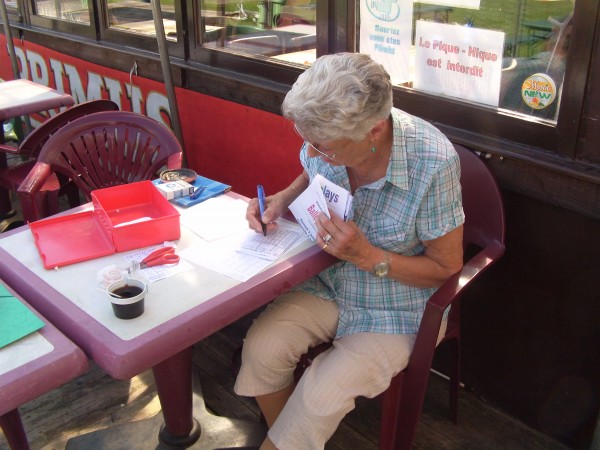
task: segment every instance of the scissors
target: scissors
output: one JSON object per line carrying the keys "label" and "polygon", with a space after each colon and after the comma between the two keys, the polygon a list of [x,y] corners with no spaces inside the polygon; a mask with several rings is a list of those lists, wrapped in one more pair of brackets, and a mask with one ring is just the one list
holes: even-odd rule
{"label": "scissors", "polygon": [[175,248],[171,246],[157,249],[144,258],[139,264],[140,269],[151,267],[159,265],[173,265],[177,264],[180,260],[180,256],[175,254]]}

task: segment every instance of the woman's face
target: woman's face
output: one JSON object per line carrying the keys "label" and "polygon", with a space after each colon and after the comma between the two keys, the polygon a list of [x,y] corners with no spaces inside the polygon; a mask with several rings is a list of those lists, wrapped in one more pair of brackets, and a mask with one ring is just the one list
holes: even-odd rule
{"label": "woman's face", "polygon": [[353,141],[349,139],[341,139],[324,143],[313,143],[306,141],[308,146],[307,153],[310,158],[319,157],[325,162],[331,165],[338,166],[345,166],[352,167],[360,163],[362,158],[357,158],[357,156],[365,154],[368,144],[368,140],[357,141]]}
{"label": "woman's face", "polygon": [[340,139],[322,143],[312,142],[305,138],[294,124],[296,132],[304,141],[307,145],[307,155],[312,158],[319,157],[325,162],[334,166],[341,166],[354,167],[362,163],[369,154],[372,138],[371,133],[366,137],[360,141],[356,141],[349,139]]}

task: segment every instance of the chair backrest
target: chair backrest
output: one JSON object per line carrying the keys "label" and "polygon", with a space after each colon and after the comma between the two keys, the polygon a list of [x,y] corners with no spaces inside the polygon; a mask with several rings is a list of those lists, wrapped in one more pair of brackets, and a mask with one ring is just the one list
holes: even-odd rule
{"label": "chair backrest", "polygon": [[78,118],[92,113],[104,111],[118,111],[120,107],[114,102],[109,100],[99,99],[78,104],[48,119],[41,124],[28,135],[19,146],[19,154],[31,158],[37,158],[44,144],[50,137],[54,133],[68,123]]}
{"label": "chair backrest", "polygon": [[465,213],[464,238],[464,248],[473,245],[483,248],[493,241],[504,243],[505,239],[505,231],[504,208],[501,193],[493,175],[485,164],[476,154],[462,146],[455,144],[454,146],[460,158],[461,164],[461,180],[463,207]]}
{"label": "chair backrest", "polygon": [[68,176],[89,199],[92,190],[144,180],[152,179],[163,166],[170,168],[181,167],[182,148],[172,131],[154,119],[137,113],[121,111],[110,111],[91,114],[75,120],[64,126],[45,143],[38,157],[38,163],[47,163],[53,171]]}

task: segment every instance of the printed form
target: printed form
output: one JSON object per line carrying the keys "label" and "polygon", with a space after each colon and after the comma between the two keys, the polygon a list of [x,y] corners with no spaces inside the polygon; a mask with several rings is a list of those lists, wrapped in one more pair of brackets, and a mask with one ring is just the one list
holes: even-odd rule
{"label": "printed form", "polygon": [[[247,203],[240,200],[234,200],[225,196],[220,196],[189,208],[181,213],[181,223],[204,239],[177,253],[188,261],[240,281],[246,281],[266,268],[285,253],[306,240],[302,231],[298,225],[284,219],[278,219],[278,229],[267,232],[266,236],[249,229],[245,216]],[[222,229],[220,234],[216,228]]]}

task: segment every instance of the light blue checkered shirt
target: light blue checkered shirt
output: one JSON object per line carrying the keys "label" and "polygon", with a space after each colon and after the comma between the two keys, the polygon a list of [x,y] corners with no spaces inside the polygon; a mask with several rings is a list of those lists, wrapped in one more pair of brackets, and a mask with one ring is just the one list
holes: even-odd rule
{"label": "light blue checkered shirt", "polygon": [[[424,253],[425,248],[421,241],[439,238],[464,222],[461,195],[459,158],[452,145],[438,129],[426,122],[397,109],[392,109],[394,136],[391,160],[385,178],[358,189],[354,195],[352,218],[373,245],[391,252],[406,255],[419,255]],[[410,287],[389,278],[378,278],[347,262],[340,262],[297,287],[322,298],[336,301],[340,310],[339,324],[336,337],[359,332],[398,333],[416,333],[427,301],[436,289]],[[306,144],[300,151],[301,163],[312,180],[318,172],[332,182],[351,190],[345,166],[332,166],[317,158],[308,158]]]}

